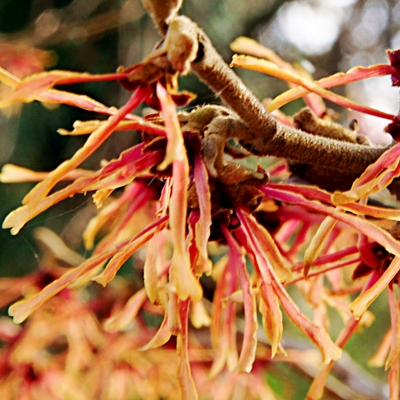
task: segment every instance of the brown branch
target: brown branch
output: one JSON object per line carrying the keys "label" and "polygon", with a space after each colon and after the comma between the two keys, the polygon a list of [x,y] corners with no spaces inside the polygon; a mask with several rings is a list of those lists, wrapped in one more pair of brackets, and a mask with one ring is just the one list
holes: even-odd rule
{"label": "brown branch", "polygon": [[166,34],[169,24],[172,20],[177,14],[182,5],[183,0],[141,0],[144,7],[150,15],[160,32],[164,35]]}
{"label": "brown branch", "polygon": [[[198,47],[197,56],[191,64],[193,72],[203,81],[242,119],[249,129],[243,130],[239,139],[241,144],[254,154],[262,156],[269,155],[284,158],[295,162],[294,173],[312,183],[324,186],[323,182],[332,182],[333,188],[341,186],[346,187],[388,148],[375,148],[370,146],[347,142],[311,134],[295,128],[288,127],[278,122],[266,110],[250,90],[224,61],[212,44],[206,33],[187,17],[175,17],[175,19],[183,18],[186,29],[190,25],[190,30],[197,33]],[[146,3],[151,3],[151,0],[142,0]],[[159,19],[155,24],[160,25]]]}
{"label": "brown branch", "polygon": [[192,69],[201,80],[203,81],[243,120],[254,133],[254,136],[259,136],[262,131],[262,136],[265,141],[270,140],[276,132],[277,124],[275,120],[265,109],[259,101],[241,80],[225,62],[216,50],[207,35],[198,27],[199,50],[197,59],[192,64]]}
{"label": "brown branch", "polygon": [[254,133],[254,138],[251,142],[254,150],[263,155],[271,155],[323,167],[335,165],[337,169],[353,173],[360,174],[386,150],[386,148],[375,148],[327,138],[309,134],[303,131],[286,126],[276,121],[264,108],[254,95],[224,61],[212,44],[210,40],[202,30],[199,28],[199,46],[203,53],[201,58],[192,63],[192,69],[209,87],[213,89],[230,108],[235,111]]}

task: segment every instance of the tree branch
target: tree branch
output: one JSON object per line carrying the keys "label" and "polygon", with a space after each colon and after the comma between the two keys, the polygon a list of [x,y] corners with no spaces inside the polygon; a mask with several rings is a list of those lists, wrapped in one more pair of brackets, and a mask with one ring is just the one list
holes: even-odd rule
{"label": "tree branch", "polygon": [[[197,34],[198,47],[197,56],[191,64],[193,72],[215,92],[245,123],[249,127],[248,134],[245,138],[240,138],[242,144],[255,155],[264,156],[269,155],[284,158],[295,162],[293,172],[301,178],[324,187],[328,181],[336,188],[348,187],[354,179],[362,173],[368,166],[379,158],[388,148],[375,148],[367,145],[347,142],[307,133],[301,130],[286,126],[276,121],[272,115],[267,112],[260,102],[221,57],[204,31],[188,18],[176,16],[175,19],[183,19],[186,26],[191,24],[191,31]],[[159,14],[155,23],[160,26]],[[152,0],[143,0],[144,3],[152,3]],[[165,21],[165,27],[172,21]],[[158,5],[158,0],[153,2]]]}
{"label": "tree branch", "polygon": [[175,18],[178,12],[182,5],[183,0],[142,0],[142,3],[147,12],[149,13],[160,32],[165,35],[168,29],[168,26],[173,18]]}
{"label": "tree branch", "polygon": [[256,150],[261,155],[268,155],[285,158],[291,160],[323,167],[334,165],[340,170],[352,173],[361,174],[367,166],[374,162],[388,148],[376,148],[309,134],[303,131],[283,125],[275,120],[265,109],[259,101],[241,80],[224,61],[212,44],[210,40],[202,30],[198,27],[199,51],[203,53],[192,63],[192,68],[196,75],[210,87],[246,123],[254,135],[252,151]]}

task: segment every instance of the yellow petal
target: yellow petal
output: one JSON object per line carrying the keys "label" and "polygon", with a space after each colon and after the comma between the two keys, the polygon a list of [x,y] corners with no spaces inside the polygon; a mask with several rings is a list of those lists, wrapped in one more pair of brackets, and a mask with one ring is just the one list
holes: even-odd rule
{"label": "yellow petal", "polygon": [[325,242],[335,226],[338,221],[328,216],[324,220],[313,237],[304,255],[304,276],[306,279],[311,265],[314,261],[319,255],[323,247]]}
{"label": "yellow petal", "polygon": [[354,300],[349,306],[355,318],[359,319],[364,313],[373,301],[385,290],[392,280],[400,270],[400,257],[395,257],[389,266],[386,270],[374,285]]}

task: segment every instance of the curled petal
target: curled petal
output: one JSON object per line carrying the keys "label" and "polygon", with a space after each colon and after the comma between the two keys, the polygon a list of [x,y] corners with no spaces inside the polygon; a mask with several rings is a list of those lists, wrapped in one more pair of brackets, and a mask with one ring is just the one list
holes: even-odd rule
{"label": "curled petal", "polygon": [[316,233],[313,237],[304,255],[304,272],[303,272],[305,279],[307,276],[310,268],[313,261],[317,258],[321,251],[323,247],[325,242],[335,226],[338,221],[330,217],[326,217],[325,219],[319,227]]}
{"label": "curled petal", "polygon": [[361,215],[370,216],[376,218],[389,219],[399,221],[400,219],[400,212],[399,210],[373,206],[360,203],[351,202],[342,204],[337,204],[332,201],[332,194],[322,189],[305,185],[281,184],[277,184],[269,183],[268,186],[272,188],[281,189],[300,194],[309,199],[318,200],[324,203],[338,206],[338,208],[345,210],[357,215]]}
{"label": "curled petal", "polygon": [[210,229],[212,221],[211,216],[211,195],[208,183],[208,177],[205,165],[199,154],[195,159],[194,171],[194,175],[197,197],[198,196],[200,217],[196,225],[196,230],[195,237],[196,245],[199,251],[200,258],[199,262],[201,265],[201,271],[206,274],[211,272],[212,265],[208,257],[207,245],[210,234]]}
{"label": "curled petal", "polygon": [[385,365],[385,361],[390,350],[391,343],[393,337],[391,328],[389,328],[389,329],[385,334],[380,344],[378,349],[374,355],[373,356],[373,357],[368,360],[368,365],[372,367],[379,368],[383,367]]}
{"label": "curled petal", "polygon": [[393,367],[394,363],[398,361],[399,357],[400,339],[400,307],[398,299],[396,297],[393,287],[393,285],[388,285],[388,295],[390,311],[391,318],[392,336],[390,351],[385,364],[385,368],[386,370]]}
{"label": "curled petal", "polygon": [[270,261],[275,272],[281,281],[283,282],[291,280],[291,272],[284,257],[283,257],[274,240],[270,234],[265,228],[258,224],[253,216],[249,215],[244,216],[240,210],[237,210],[239,218],[245,218],[250,227],[250,229],[257,238],[261,247],[264,252],[264,254],[268,254],[268,260]]}
{"label": "curled petal", "polygon": [[237,53],[244,53],[259,58],[263,58],[272,62],[278,66],[284,68],[288,70],[292,70],[293,68],[290,64],[281,59],[275,52],[268,48],[262,45],[255,40],[247,37],[237,37],[230,45],[232,50]]}
{"label": "curled petal", "polygon": [[[128,114],[125,118],[134,119],[136,120],[132,121],[122,121],[116,126],[115,131],[138,130],[147,132],[155,135],[164,136],[166,135],[164,127],[154,124],[150,122],[145,119],[132,114]],[[64,129],[59,129],[58,133],[64,136],[77,136],[90,134],[94,131],[99,128],[99,126],[104,124],[108,121],[93,120],[91,121],[76,121],[73,126],[74,126],[74,131],[68,131]],[[116,110],[115,108],[114,112],[103,112],[107,114],[107,115],[114,114]],[[80,108],[84,108],[81,105]],[[92,110],[98,112],[100,111]]]}
{"label": "curled petal", "polygon": [[27,194],[23,200],[23,204],[26,204],[31,201],[35,204],[35,200],[40,199],[48,194],[49,192],[60,179],[67,173],[76,167],[95,151],[99,148],[102,143],[113,133],[115,128],[118,124],[128,113],[141,104],[145,97],[148,93],[149,89],[145,88],[140,88],[135,92],[134,92],[129,100],[124,106],[119,109],[117,113],[111,116],[108,120],[106,124],[102,125],[94,132],[90,136],[84,145],[74,155],[71,159],[64,162],[48,175],[46,179],[40,183]]}
{"label": "curled petal", "polygon": [[[89,178],[80,178],[67,187],[39,200],[35,206],[28,204],[18,208],[10,213],[3,222],[3,228],[12,228],[11,233],[16,235],[25,223],[58,202],[78,193],[84,193],[87,191],[101,188],[108,185],[114,181],[114,186],[117,186],[129,183],[140,173],[157,163],[161,158],[161,152],[157,151],[142,155],[143,143],[123,152],[118,160],[114,160]],[[118,170],[121,173],[123,182],[119,181],[115,182],[118,175]]]}
{"label": "curled petal", "polygon": [[9,309],[9,315],[13,317],[15,323],[21,323],[35,310],[52,297],[76,281],[81,277],[94,269],[116,254],[126,243],[124,243],[113,249],[99,255],[91,258],[79,266],[66,273],[59,278],[48,285],[39,293],[28,299],[20,301],[12,305]]}
{"label": "curled petal", "polygon": [[400,168],[399,164],[400,156],[400,145],[398,144],[389,149],[380,156],[377,161],[369,166],[360,177],[355,180],[350,190],[345,192],[335,192],[332,196],[332,201],[337,205],[354,202],[361,198],[377,192],[382,189],[388,186],[394,179],[400,175]]}
{"label": "curled petal", "polygon": [[0,68],[0,82],[1,82],[12,88],[15,88],[18,84],[20,81],[20,79],[8,71],[1,67]]}
{"label": "curled petal", "polygon": [[394,239],[392,235],[372,222],[357,216],[339,211],[335,208],[325,205],[315,200],[309,200],[298,194],[289,191],[277,189],[277,187],[264,186],[262,190],[266,195],[278,200],[296,204],[322,214],[330,216],[337,220],[347,224],[379,243],[390,253],[400,257],[400,242]]}
{"label": "curled petal", "polygon": [[[35,171],[15,165],[11,164],[5,164],[2,169],[0,175],[0,182],[5,183],[32,182],[37,182],[43,180],[50,173],[46,172],[41,172]],[[93,171],[81,169],[76,169],[65,175],[64,180],[75,180],[84,177],[91,177],[95,174]]]}
{"label": "curled petal", "polygon": [[257,311],[255,297],[251,289],[251,282],[250,277],[247,271],[244,256],[238,244],[234,239],[226,227],[223,227],[223,231],[228,243],[229,247],[230,256],[237,269],[242,289],[244,309],[245,322],[243,344],[238,363],[233,372],[250,372],[252,368],[255,357],[257,342],[256,334],[258,326],[257,319]]}
{"label": "curled petal", "polygon": [[161,104],[166,126],[168,143],[166,157],[159,168],[164,168],[173,162],[173,188],[169,206],[171,235],[174,248],[173,252],[171,269],[172,283],[176,292],[182,301],[190,297],[195,301],[202,297],[202,289],[197,278],[196,278],[191,269],[189,255],[186,248],[185,238],[186,236],[186,222],[187,212],[186,208],[187,200],[187,193],[189,182],[189,166],[185,148],[175,106],[171,97],[166,90],[161,84],[157,84],[157,94]]}
{"label": "curled petal", "polygon": [[[326,381],[333,366],[335,360],[333,360],[328,363],[322,367],[314,379],[310,388],[307,394],[307,399],[314,400],[318,400],[322,398],[325,387]],[[343,348],[352,335],[360,323],[351,317],[347,322],[345,326],[340,333],[335,343],[341,348]]]}
{"label": "curled petal", "polygon": [[[298,75],[279,67],[275,64],[265,60],[262,60],[247,56],[240,56],[234,55],[231,65],[264,73],[281,79],[291,83],[296,84],[305,88],[309,91],[319,95],[325,99],[333,102],[343,107],[348,108],[368,114],[391,120],[395,119],[395,116],[372,108],[367,106],[355,103],[344,97],[324,89],[315,82],[303,78]],[[273,111],[276,107],[273,101],[267,107],[268,111]]]}
{"label": "curled petal", "polygon": [[[279,67],[290,71],[299,76],[304,75],[304,69],[300,73],[290,64],[281,59],[275,52],[252,39],[245,37],[238,37],[230,46],[233,51],[237,53],[243,53],[270,61]],[[304,99],[307,105],[313,110],[316,115],[321,116],[326,112],[326,107],[321,97],[306,91],[305,90]],[[290,84],[288,85],[292,87],[296,85]]]}
{"label": "curled petal", "polygon": [[104,324],[104,328],[109,332],[112,332],[126,329],[130,325],[137,315],[147,298],[145,289],[141,289],[130,298],[125,305],[123,309],[116,314],[107,319]]}
{"label": "curled petal", "polygon": [[[384,76],[393,73],[394,69],[390,66],[385,64],[379,64],[368,67],[357,66],[344,73],[340,72],[328,77],[313,82],[323,88],[331,88],[374,77]],[[288,103],[304,96],[311,92],[303,87],[295,87],[275,97],[272,103],[271,108],[275,109],[279,108]]]}
{"label": "curled petal", "polygon": [[150,341],[149,343],[148,343],[139,350],[144,351],[151,349],[162,346],[163,345],[168,342],[172,335],[172,333],[169,327],[169,321],[168,312],[165,312],[163,321],[159,329],[155,335]]}
{"label": "curled petal", "polygon": [[206,327],[211,325],[211,319],[205,307],[203,299],[200,300],[195,302],[192,302],[190,310],[190,320],[193,326],[196,328]]}
{"label": "curled petal", "polygon": [[354,181],[354,187],[357,187],[367,183],[376,177],[384,171],[384,170],[389,169],[394,170],[399,162],[400,152],[400,144],[395,144],[397,145],[391,147],[379,157],[377,161],[370,165],[366,169],[361,176]]}
{"label": "curled petal", "polygon": [[358,319],[362,316],[370,305],[382,292],[390,283],[400,270],[400,259],[397,255],[393,260],[389,266],[375,284],[350,304],[350,308],[355,318]]}
{"label": "curled petal", "polygon": [[180,358],[178,370],[178,377],[183,400],[196,400],[198,397],[197,392],[191,372],[188,350],[188,318],[190,299],[183,301],[179,301],[179,319],[181,328],[177,338],[177,350],[179,358]]}
{"label": "curled petal", "polygon": [[167,135],[167,147],[166,156],[163,162],[159,165],[159,169],[162,170],[175,161],[183,161],[188,173],[188,162],[182,134],[179,121],[177,117],[176,107],[170,95],[162,85],[158,83],[157,86],[157,95],[161,103],[162,109]]}
{"label": "curled petal", "polygon": [[90,155],[112,134],[115,127],[124,116],[141,103],[147,93],[148,89],[138,89],[132,96],[128,103],[124,106],[114,115],[110,117],[107,124],[103,125],[90,136],[82,148],[80,148],[70,160],[65,161],[61,164],[53,171],[48,174],[46,178],[35,186],[25,197],[23,201],[26,206],[18,209],[8,215],[3,224],[3,228],[11,228],[11,234],[17,234],[22,227],[34,216],[38,214],[38,208],[42,201],[54,186],[57,183],[67,174],[82,162]]}
{"label": "curled petal", "polygon": [[181,298],[186,298],[191,297],[195,301],[200,300],[202,296],[202,289],[191,269],[189,255],[185,249],[176,245],[175,241],[172,259],[171,272],[171,281],[173,285],[172,290]]}
{"label": "curled petal", "polygon": [[332,360],[337,360],[341,358],[342,352],[339,346],[333,343],[327,332],[322,328],[311,323],[305,315],[301,313],[299,309],[280,283],[280,282],[274,279],[273,284],[283,308],[287,314],[300,329],[305,334],[320,348],[324,363],[328,364]]}
{"label": "curled petal", "polygon": [[389,378],[388,378],[390,390],[390,400],[397,400],[400,392],[399,387],[399,357],[397,357],[394,361],[390,369],[389,374]]}
{"label": "curled petal", "polygon": [[236,312],[236,306],[235,302],[231,300],[230,296],[237,290],[238,284],[238,278],[235,266],[232,263],[232,259],[223,259],[223,264],[220,264],[223,269],[222,274],[217,282],[217,286],[214,294],[212,314],[211,330],[211,339],[212,345],[216,352],[210,372],[211,377],[216,376],[223,368],[226,363],[229,370],[233,370],[236,366],[238,361],[236,342],[236,328],[235,324]]}
{"label": "curled petal", "polygon": [[121,267],[133,254],[153,236],[158,227],[162,227],[166,223],[167,217],[164,217],[155,223],[151,225],[144,230],[132,240],[123,247],[110,261],[102,273],[98,276],[92,279],[104,286],[113,279],[118,271]]}
{"label": "curled petal", "polygon": [[378,192],[385,188],[396,178],[400,175],[400,163],[392,170],[388,170],[384,171],[381,175],[373,179],[367,183],[363,185],[353,188],[346,193],[335,192],[332,196],[332,201],[339,205],[344,202],[346,203],[353,202],[366,197],[370,195]]}
{"label": "curled petal", "polygon": [[5,95],[0,99],[0,108],[8,107],[10,105],[16,102],[30,102],[36,100],[40,94],[56,85],[63,85],[82,82],[89,82],[115,80],[123,78],[127,74],[116,74],[92,75],[88,73],[78,73],[67,71],[62,71],[55,70],[48,72],[44,72],[32,75],[19,81],[16,85],[12,81],[9,76],[3,73],[1,77],[11,84],[12,82],[13,90]]}
{"label": "curled petal", "polygon": [[281,311],[279,305],[279,300],[272,286],[272,280],[270,268],[264,254],[259,247],[258,241],[247,235],[251,235],[249,225],[247,220],[243,214],[238,214],[239,217],[243,226],[239,228],[240,240],[243,245],[247,248],[249,254],[253,254],[254,256],[255,265],[258,269],[258,273],[261,279],[260,288],[261,297],[264,304],[260,306],[260,310],[262,313],[265,332],[271,345],[271,357],[274,357],[280,347],[280,342],[282,338],[283,330],[283,320]]}
{"label": "curled petal", "polygon": [[157,270],[157,255],[159,235],[156,231],[152,238],[150,239],[147,251],[143,274],[144,274],[144,283],[146,292],[149,299],[154,305],[159,299],[159,282]]}
{"label": "curled petal", "polygon": [[[237,214],[243,226],[243,231],[249,239],[250,251],[254,256],[259,270],[263,270],[262,276],[268,277],[272,288],[276,297],[278,297],[281,304],[287,314],[300,329],[305,334],[319,347],[325,363],[328,363],[332,360],[338,360],[341,356],[341,349],[333,343],[327,332],[322,328],[311,323],[307,317],[302,313],[288,294],[275,274],[274,270],[267,265],[264,253],[261,249],[259,244],[254,238],[247,222],[248,218],[242,212]],[[269,283],[266,280],[264,284]]]}
{"label": "curled petal", "polygon": [[279,300],[277,296],[272,292],[271,288],[264,284],[260,287],[262,298],[260,301],[260,313],[261,313],[264,330],[269,341],[271,345],[271,359],[278,353],[286,354],[283,348],[280,343],[282,337],[283,331],[277,328],[282,326],[283,318],[281,310],[279,304]]}

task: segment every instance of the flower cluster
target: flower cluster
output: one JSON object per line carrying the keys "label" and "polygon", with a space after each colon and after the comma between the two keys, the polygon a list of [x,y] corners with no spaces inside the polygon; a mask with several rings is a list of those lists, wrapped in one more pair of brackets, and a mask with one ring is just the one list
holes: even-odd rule
{"label": "flower cluster", "polygon": [[[98,212],[84,231],[84,244],[93,255],[67,270],[54,263],[25,278],[0,283],[3,305],[24,297],[8,309],[16,324],[28,320],[20,329],[4,318],[1,322],[2,357],[0,387],[2,398],[36,398],[56,393],[77,399],[176,398],[179,389],[184,399],[201,397],[228,398],[240,387],[248,398],[272,398],[272,390],[262,377],[267,360],[299,362],[299,353],[283,345],[285,315],[317,346],[323,359],[307,397],[311,399],[321,398],[327,376],[335,361],[339,360],[344,346],[360,325],[370,322],[368,307],[383,291],[387,291],[392,324],[375,362],[389,369],[391,397],[398,398],[400,316],[399,301],[395,288],[399,278],[400,243],[397,239],[400,210],[368,204],[368,197],[388,187],[400,174],[400,145],[392,146],[345,191],[330,192],[308,184],[288,181],[291,172],[285,162],[275,159],[253,168],[239,161],[252,150],[230,139],[237,132],[226,133],[225,126],[240,127],[236,114],[221,106],[205,106],[189,112],[178,112],[176,106],[190,101],[190,94],[177,92],[177,73],[187,73],[187,64],[172,68],[164,49],[159,49],[138,66],[103,76],[59,71],[38,73],[22,80],[0,68],[0,79],[11,88],[0,100],[0,107],[37,100],[46,103],[66,104],[106,115],[108,119],[77,122],[72,132],[60,131],[65,135],[88,135],[87,141],[71,158],[49,173],[32,171],[6,164],[1,173],[2,182],[39,181],[23,200],[23,205],[10,213],[2,225],[16,235],[26,223],[55,204],[74,195],[92,193]],[[304,96],[317,126],[337,127],[343,137],[337,139],[366,145],[357,134],[321,117],[326,111],[320,96],[348,107],[395,121],[396,117],[356,104],[329,91],[325,88],[385,74],[396,76],[396,65],[382,65],[356,69],[318,81],[304,78],[276,57],[273,62],[241,56],[234,58],[233,65],[261,70],[297,85],[267,105],[270,111],[293,99]],[[118,79],[133,94],[121,108],[108,107],[85,96],[53,88],[57,85]],[[95,171],[77,168],[114,132],[124,130],[141,131],[142,141]],[[116,275],[122,266],[145,245],[144,261],[134,264],[143,277],[134,289]],[[329,308],[338,310],[344,326],[335,341],[330,337]],[[146,101],[160,111],[142,118],[130,112]],[[291,293],[294,286],[311,306],[311,314],[305,315]],[[304,122],[304,115],[293,119],[276,112],[276,118],[293,127]],[[268,346],[258,340],[260,324],[263,328]],[[54,191],[57,182],[70,181],[69,185]],[[148,320],[161,322],[156,330]],[[92,281],[107,287],[101,292]]]}

